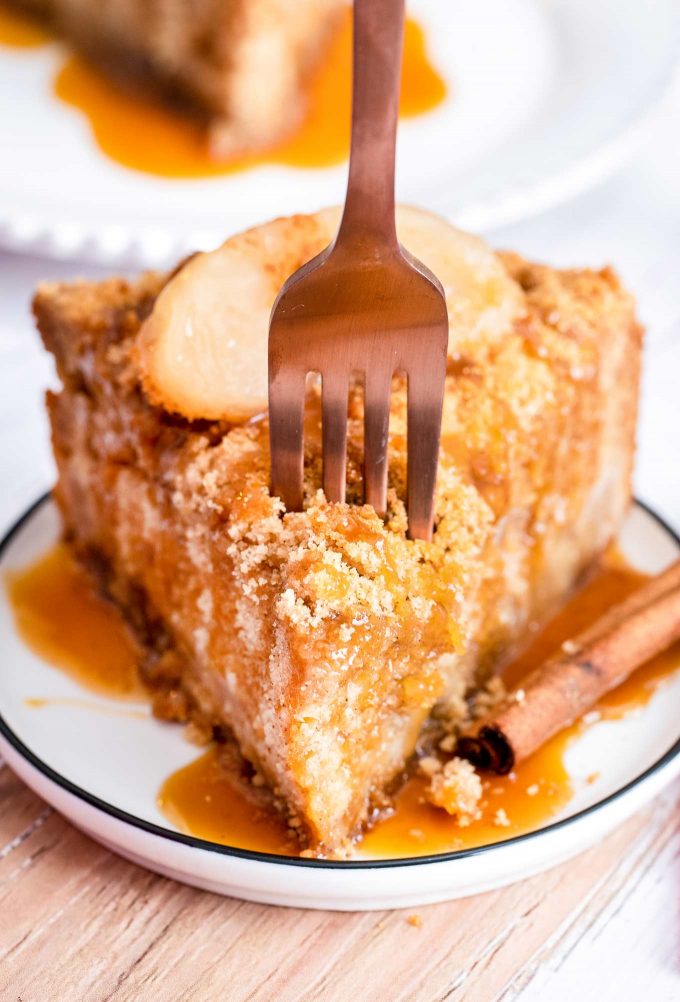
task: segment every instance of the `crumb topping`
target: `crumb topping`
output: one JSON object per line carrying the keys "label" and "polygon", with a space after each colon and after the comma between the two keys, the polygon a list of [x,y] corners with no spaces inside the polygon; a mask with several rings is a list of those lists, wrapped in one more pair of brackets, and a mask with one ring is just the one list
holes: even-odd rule
{"label": "crumb topping", "polygon": [[426,792],[427,800],[435,806],[442,808],[451,816],[455,816],[459,825],[465,827],[480,816],[479,806],[482,796],[482,782],[471,763],[456,756],[443,764],[436,759],[421,760],[420,766],[423,770],[423,760],[427,763],[424,771],[431,779]]}

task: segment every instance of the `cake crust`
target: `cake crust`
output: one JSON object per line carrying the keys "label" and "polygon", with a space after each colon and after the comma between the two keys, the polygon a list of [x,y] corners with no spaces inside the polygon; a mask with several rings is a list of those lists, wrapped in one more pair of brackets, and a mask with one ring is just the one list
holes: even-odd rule
{"label": "cake crust", "polygon": [[390,429],[389,509],[385,521],[361,503],[361,393],[354,389],[350,399],[348,505],[327,504],[321,492],[318,409],[312,393],[306,448],[306,510],[288,514],[270,494],[267,415],[243,425],[184,420],[147,400],[134,361],[135,339],[166,277],[149,273],[137,281],[42,285],[33,306],[45,344],[55,357],[63,388],[48,400],[59,478],[55,492],[68,536],[80,554],[96,555],[115,600],[144,623],[154,664],[170,664],[189,702],[209,722],[232,732],[243,754],[261,773],[314,853],[337,853],[371,818],[416,748],[428,719],[450,726],[463,719],[485,678],[509,655],[531,621],[544,619],[614,536],[629,502],[641,336],[631,301],[610,270],[557,272],[507,253],[499,257],[526,307],[505,330],[464,332],[451,340],[433,542],[409,541],[405,534],[405,390],[394,387]]}

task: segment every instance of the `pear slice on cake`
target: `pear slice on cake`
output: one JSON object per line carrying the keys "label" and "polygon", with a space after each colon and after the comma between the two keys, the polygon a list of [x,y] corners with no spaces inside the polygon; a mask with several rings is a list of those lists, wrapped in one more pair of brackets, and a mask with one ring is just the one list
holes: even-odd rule
{"label": "pear slice on cake", "polygon": [[[331,242],[337,231],[341,209],[332,207],[315,214],[280,218],[232,237],[216,250],[194,256],[163,288],[140,334],[136,355],[145,391],[152,402],[189,419],[244,421],[267,408],[267,348],[269,316],[274,300],[287,277]],[[457,355],[467,340],[483,330],[488,334],[503,331],[522,308],[521,291],[508,275],[499,259],[482,240],[462,232],[435,215],[410,207],[397,208],[398,233],[403,246],[429,267],[442,283],[446,295],[450,322],[450,354]]]}

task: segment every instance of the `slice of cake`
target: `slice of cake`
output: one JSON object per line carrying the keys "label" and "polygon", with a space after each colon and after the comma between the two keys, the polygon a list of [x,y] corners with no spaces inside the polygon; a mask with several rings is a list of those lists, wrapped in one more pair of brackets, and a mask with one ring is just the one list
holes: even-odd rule
{"label": "slice of cake", "polygon": [[207,125],[212,153],[219,157],[265,148],[293,130],[305,113],[305,83],[320,60],[346,6],[345,0],[201,0],[153,0],[0,0],[4,4],[45,22],[76,47],[100,69],[128,85],[156,93]]}
{"label": "slice of cake", "polygon": [[55,357],[63,388],[48,399],[59,478],[54,494],[62,512],[66,536],[135,625],[149,652],[143,671],[163,715],[196,721],[232,737],[313,853],[339,853],[382,806],[429,726],[450,728],[465,718],[491,673],[522,638],[529,623],[549,613],[615,535],[629,503],[641,338],[632,303],[611,271],[554,271],[490,249],[427,214],[401,209],[398,223],[401,240],[441,278],[450,313],[450,346],[433,543],[405,538],[405,387],[395,384],[390,429],[389,511],[384,521],[361,502],[362,389],[350,393],[348,504],[328,504],[320,491],[318,389],[311,383],[306,448],[306,508],[289,514],[270,493],[266,391],[267,312],[282,280],[329,241],[337,223],[337,211],[277,221],[231,239],[220,250],[193,258],[170,278],[150,273],[135,281],[42,285],[34,299],[38,327]]}

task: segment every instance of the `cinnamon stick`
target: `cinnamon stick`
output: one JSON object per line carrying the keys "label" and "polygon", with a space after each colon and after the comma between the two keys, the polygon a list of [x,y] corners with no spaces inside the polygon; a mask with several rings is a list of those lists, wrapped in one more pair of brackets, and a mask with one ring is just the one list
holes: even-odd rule
{"label": "cinnamon stick", "polygon": [[604,694],[623,682],[632,671],[680,639],[680,559],[662,574],[654,578],[618,605],[614,606],[597,622],[573,639],[565,642],[558,654],[530,673],[519,687],[512,691],[491,716],[477,722],[471,731],[458,740],[457,753],[479,767],[501,774],[509,772],[515,764],[526,758],[556,733],[573,723]]}

